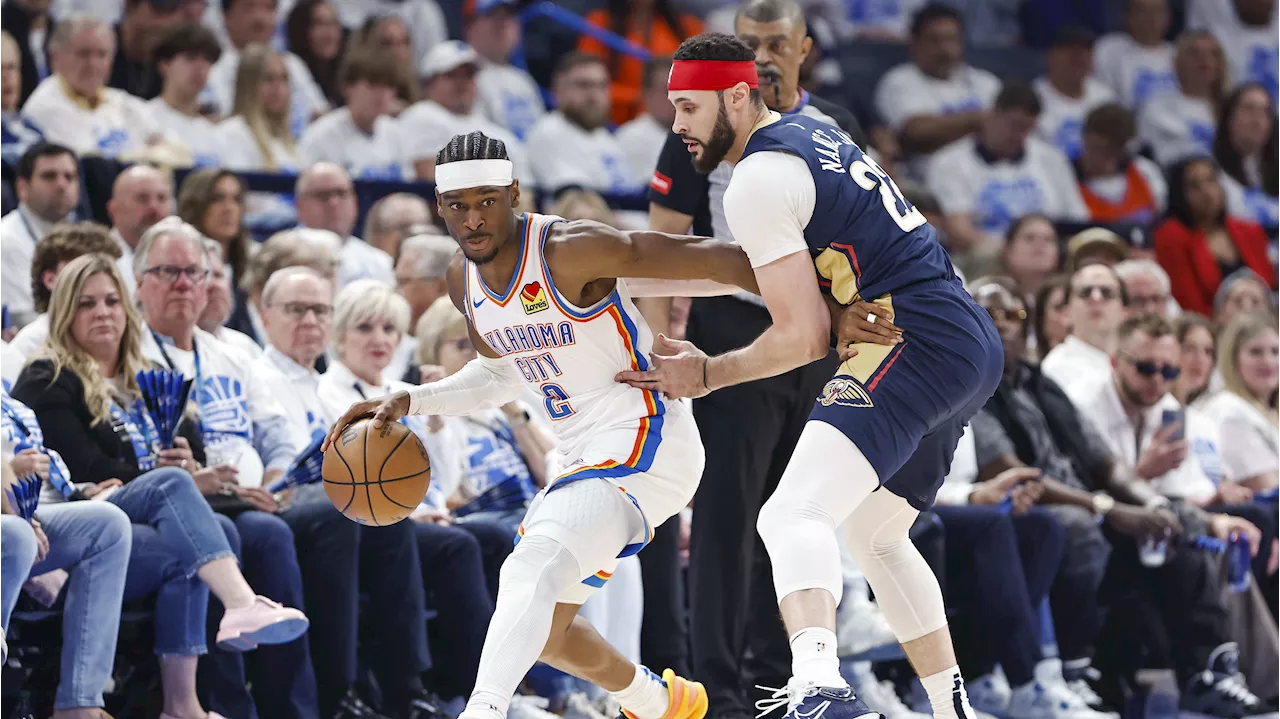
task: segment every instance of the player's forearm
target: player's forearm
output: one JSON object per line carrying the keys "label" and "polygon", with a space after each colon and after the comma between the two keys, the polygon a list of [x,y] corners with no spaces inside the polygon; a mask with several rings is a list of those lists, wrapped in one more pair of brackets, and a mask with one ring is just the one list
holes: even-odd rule
{"label": "player's forearm", "polygon": [[983,116],[982,111],[947,115],[915,116],[905,123],[901,132],[901,139],[903,147],[911,152],[924,153],[934,152],[944,146],[979,130]]}
{"label": "player's forearm", "polygon": [[456,373],[438,381],[417,386],[407,392],[409,400],[408,413],[419,415],[438,415],[455,416],[468,414],[476,410],[496,408],[519,398],[522,390],[522,380],[513,363],[507,360],[490,358],[481,356],[471,361]]}
{"label": "player's forearm", "polygon": [[667,280],[710,280],[727,285],[731,285],[759,294],[759,290],[754,271],[745,252],[736,244],[711,238],[682,236],[650,231],[629,232],[632,251],[625,276]]}
{"label": "player's forearm", "polygon": [[823,357],[828,353],[829,328],[824,327],[820,333],[811,329],[800,331],[793,324],[790,328],[774,323],[749,346],[710,358],[706,369],[707,387],[712,390],[778,375],[810,363]]}
{"label": "player's forearm", "polygon": [[[670,306],[670,297],[714,297],[734,294],[741,291],[740,287],[711,280],[658,280],[646,278],[625,278],[628,291],[633,298],[652,300],[665,298],[668,311]],[[639,307],[654,332],[665,331],[656,326],[643,307]]]}

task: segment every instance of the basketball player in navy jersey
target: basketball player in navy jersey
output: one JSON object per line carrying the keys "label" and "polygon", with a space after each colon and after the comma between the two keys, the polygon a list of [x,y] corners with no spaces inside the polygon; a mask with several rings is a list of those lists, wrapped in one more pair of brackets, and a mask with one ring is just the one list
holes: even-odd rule
{"label": "basketball player in navy jersey", "polygon": [[792,680],[756,706],[763,711],[787,705],[789,718],[851,719],[874,715],[840,677],[834,630],[842,579],[836,530],[841,525],[888,621],[921,678],[937,718],[973,719],[953,650],[938,582],[907,536],[915,516],[933,503],[965,424],[994,392],[1003,371],[1003,347],[992,321],[963,288],[931,225],[901,194],[892,179],[839,128],[805,116],[780,116],[761,102],[752,50],[730,35],[704,34],[684,41],[676,54],[667,89],[677,114],[672,130],[683,137],[696,168],[707,173],[723,160],[736,165],[723,202],[730,233],[749,257],[774,324],[749,346],[710,358],[690,343],[665,341],[675,356],[653,358],[653,370],[620,372],[618,380],[676,397],[700,397],[716,389],[783,373],[822,357],[828,350],[832,308],[869,300],[888,310],[904,341],[890,345],[862,343],[837,347],[844,362],[820,394],[777,489],[760,511],[757,527],[771,558],[776,592],[793,653]]}

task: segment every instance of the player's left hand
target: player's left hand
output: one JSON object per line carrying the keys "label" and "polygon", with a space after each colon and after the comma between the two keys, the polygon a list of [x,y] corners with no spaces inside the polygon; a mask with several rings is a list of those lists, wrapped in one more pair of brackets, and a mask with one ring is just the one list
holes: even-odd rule
{"label": "player's left hand", "polygon": [[859,343],[870,343],[884,345],[893,345],[902,342],[902,329],[892,323],[890,310],[872,302],[858,301],[843,309],[834,320],[833,330],[837,337],[836,347],[841,360],[845,361],[858,354],[858,350],[852,346]]}
{"label": "player's left hand", "polygon": [[711,390],[704,382],[708,355],[688,341],[670,339],[660,333],[655,341],[671,354],[667,356],[660,356],[650,352],[651,369],[646,371],[624,371],[617,374],[615,380],[638,388],[660,392],[669,398],[697,398],[709,394]]}

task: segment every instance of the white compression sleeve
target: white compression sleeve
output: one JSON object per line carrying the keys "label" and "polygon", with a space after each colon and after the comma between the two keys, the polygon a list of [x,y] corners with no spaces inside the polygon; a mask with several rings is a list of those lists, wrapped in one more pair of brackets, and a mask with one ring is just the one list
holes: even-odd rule
{"label": "white compression sleeve", "polygon": [[497,359],[479,356],[452,375],[441,380],[418,386],[409,390],[409,415],[462,415],[476,410],[495,408],[520,397],[523,385],[522,378],[513,361],[506,359]]}

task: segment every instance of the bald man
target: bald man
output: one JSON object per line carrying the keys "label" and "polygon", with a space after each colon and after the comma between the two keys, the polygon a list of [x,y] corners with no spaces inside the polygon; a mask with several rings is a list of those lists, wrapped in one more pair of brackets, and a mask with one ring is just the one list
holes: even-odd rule
{"label": "bald man", "polygon": [[173,187],[171,175],[167,172],[147,165],[134,165],[120,173],[113,184],[111,199],[107,202],[107,211],[112,221],[111,237],[121,249],[122,255],[117,261],[117,266],[131,295],[135,291],[137,283],[133,270],[133,257],[134,251],[143,234],[153,225],[172,213],[173,197]]}
{"label": "bald man", "polygon": [[388,195],[380,199],[370,208],[364,228],[363,235],[367,243],[396,259],[399,255],[401,242],[415,233],[416,228],[433,225],[433,217],[430,207],[422,197],[408,193],[401,192]]}
{"label": "bald man", "polygon": [[295,187],[295,202],[300,226],[331,231],[344,240],[339,256],[338,281],[339,289],[354,280],[369,278],[392,285],[395,279],[392,256],[352,235],[358,213],[358,204],[352,180],[344,168],[330,162],[320,162],[312,165],[300,174]]}

